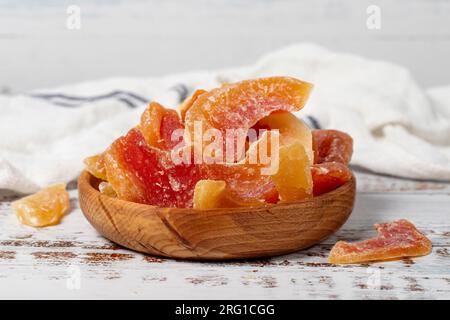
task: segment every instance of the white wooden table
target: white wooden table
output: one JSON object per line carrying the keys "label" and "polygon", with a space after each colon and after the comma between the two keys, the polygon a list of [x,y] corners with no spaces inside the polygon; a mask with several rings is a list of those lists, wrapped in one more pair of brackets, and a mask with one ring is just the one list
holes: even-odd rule
{"label": "white wooden table", "polygon": [[[85,220],[78,206],[76,189],[71,191],[73,209],[60,225],[42,229],[35,229],[20,225],[10,208],[10,201],[16,197],[6,192],[0,192],[0,298],[97,298],[156,299],[333,299],[337,298],[364,299],[450,299],[450,184],[431,182],[420,182],[380,176],[357,171],[358,191],[356,207],[351,217],[338,233],[322,243],[304,251],[271,259],[221,263],[176,261],[143,255],[119,247],[100,236]],[[393,219],[408,218],[433,241],[433,251],[429,256],[390,262],[358,265],[335,266],[327,263],[327,255],[333,244],[339,239],[354,241],[373,236],[372,224]]]}

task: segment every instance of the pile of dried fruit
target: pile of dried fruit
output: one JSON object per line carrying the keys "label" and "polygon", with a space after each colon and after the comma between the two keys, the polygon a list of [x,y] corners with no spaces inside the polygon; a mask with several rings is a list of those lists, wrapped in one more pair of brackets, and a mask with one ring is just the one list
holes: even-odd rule
{"label": "pile of dried fruit", "polygon": [[301,200],[328,192],[347,182],[353,176],[347,167],[352,154],[352,138],[345,133],[332,130],[320,130],[312,131],[299,119],[291,113],[303,109],[312,88],[311,84],[289,77],[271,77],[224,85],[210,91],[198,90],[179,107],[179,112],[166,108],[153,101],[142,114],[140,124],[112,143],[106,151],[85,160],[87,170],[96,177],[104,181],[99,188],[102,193],[116,196],[120,199],[163,207],[171,207],[207,209],[242,206],[258,206],[280,202]]}
{"label": "pile of dried fruit", "polygon": [[[86,169],[100,180],[99,191],[105,195],[135,202],[163,207],[195,208],[201,210],[246,206],[251,207],[306,199],[332,191],[351,179],[352,175],[348,167],[353,151],[353,140],[348,134],[334,130],[312,130],[292,113],[304,107],[312,88],[311,84],[288,77],[272,77],[224,85],[210,91],[198,90],[179,106],[179,112],[166,108],[155,102],[150,103],[142,115],[139,124],[125,135],[117,139],[102,153],[85,159]],[[425,255],[431,251],[431,242],[406,220],[399,220],[389,223],[377,224],[378,237],[354,243],[339,241],[330,252],[329,261],[333,263],[356,263]],[[39,227],[57,224],[69,208],[69,197],[64,184],[49,187],[35,194],[16,201],[12,205],[20,221],[30,226]]]}

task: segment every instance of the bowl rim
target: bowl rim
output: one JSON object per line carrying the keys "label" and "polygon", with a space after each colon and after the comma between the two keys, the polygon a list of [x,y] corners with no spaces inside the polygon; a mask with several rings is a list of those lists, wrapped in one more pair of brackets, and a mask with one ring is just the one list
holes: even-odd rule
{"label": "bowl rim", "polygon": [[[98,189],[93,186],[92,182],[93,180],[102,181],[102,180],[94,176],[86,170],[83,170],[78,179],[78,184],[84,180],[88,186],[91,192],[97,193],[97,196],[108,199],[108,201],[113,201],[117,203],[121,203],[135,206],[165,210],[171,210],[171,212],[195,213],[200,214],[222,212],[225,210],[229,213],[241,213],[250,211],[269,210],[272,208],[277,208],[312,204],[318,201],[322,201],[332,197],[341,192],[342,189],[347,187],[350,185],[355,185],[355,195],[356,193],[356,178],[353,172],[351,172],[352,178],[344,184],[329,192],[307,199],[297,201],[285,202],[274,204],[270,204],[253,207],[240,207],[218,208],[202,210],[191,208],[161,207],[115,198],[102,194]],[[79,188],[78,186],[78,192],[80,192]]]}

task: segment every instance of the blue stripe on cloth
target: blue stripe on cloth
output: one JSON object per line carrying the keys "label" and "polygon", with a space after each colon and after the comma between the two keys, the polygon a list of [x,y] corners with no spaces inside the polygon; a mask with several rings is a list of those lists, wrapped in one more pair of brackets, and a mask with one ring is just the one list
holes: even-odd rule
{"label": "blue stripe on cloth", "polygon": [[314,129],[321,129],[321,126],[318,120],[314,117],[310,116],[306,116],[305,119],[311,128],[312,127]]}
{"label": "blue stripe on cloth", "polygon": [[150,99],[145,98],[137,94],[130,92],[121,90],[117,90],[106,94],[91,96],[76,96],[67,94],[59,93],[44,93],[30,94],[31,97],[36,98],[43,99],[48,101],[56,105],[67,107],[76,107],[81,105],[87,102],[93,102],[108,99],[116,99],[126,104],[130,107],[134,108],[141,104],[147,103]]}

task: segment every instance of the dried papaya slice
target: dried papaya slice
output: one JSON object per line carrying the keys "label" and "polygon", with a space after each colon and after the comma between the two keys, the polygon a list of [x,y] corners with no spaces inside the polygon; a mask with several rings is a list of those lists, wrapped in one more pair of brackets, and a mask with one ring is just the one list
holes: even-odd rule
{"label": "dried papaya slice", "polygon": [[12,206],[20,222],[23,224],[34,227],[43,227],[58,224],[63,216],[69,211],[70,205],[69,193],[66,190],[66,184],[56,184],[43,189],[36,193],[23,198],[16,201],[12,202]]}
{"label": "dried papaya slice", "polygon": [[280,135],[280,141],[281,145],[286,145],[295,142],[299,142],[303,145],[306,152],[312,163],[313,159],[312,136],[311,130],[302,120],[298,118],[294,115],[288,112],[274,112],[268,116],[259,120],[256,126],[259,128],[266,128],[271,130],[275,129],[279,131]]}
{"label": "dried papaya slice", "polygon": [[97,178],[103,180],[107,180],[105,167],[104,164],[104,157],[103,153],[86,158],[84,161],[85,166],[87,171]]}
{"label": "dried papaya slice", "polygon": [[342,241],[337,242],[332,249],[329,255],[329,262],[336,264],[359,263],[366,262],[398,259],[406,257],[411,257],[427,255],[431,252],[432,244],[430,240],[416,229],[412,223],[404,219],[399,220],[387,223],[375,224],[375,228],[379,235],[375,238],[354,243],[350,243]]}
{"label": "dried papaya slice", "polygon": [[314,164],[311,168],[312,177],[313,183],[313,195],[316,196],[329,192],[335,189],[344,184],[352,178],[352,174],[347,166],[339,162],[327,162],[329,163]]}
{"label": "dried papaya slice", "polygon": [[[196,99],[191,107],[187,110],[185,121],[187,138],[192,142],[199,129],[204,132],[209,129],[213,128],[221,131],[224,137],[227,129],[238,129],[246,132],[260,120],[275,111],[280,110],[292,112],[302,109],[308,98],[313,85],[293,78],[285,77],[271,77],[252,80],[248,80],[232,84],[226,84],[221,87],[202,94]],[[224,143],[230,143],[225,139]]]}
{"label": "dried papaya slice", "polygon": [[262,134],[262,137],[252,144],[246,154],[245,159],[237,163],[217,163],[200,165],[202,176],[207,177],[212,180],[221,180],[225,181],[228,194],[239,203],[251,203],[252,205],[258,202],[262,205],[265,203],[276,203],[278,200],[278,193],[274,183],[271,178],[271,170],[277,169],[272,166],[277,165],[277,159],[272,157],[271,152],[272,143],[278,143],[279,138],[278,133],[267,131]]}
{"label": "dried papaya slice", "polygon": [[187,111],[189,110],[200,95],[207,92],[208,91],[201,89],[199,89],[195,91],[192,96],[189,97],[179,105],[178,109],[180,113],[181,117],[181,119],[184,123]]}
{"label": "dried papaya slice", "polygon": [[168,109],[155,102],[151,102],[141,116],[139,128],[143,135],[148,145],[164,150],[170,150],[181,142],[179,141],[172,141],[172,134],[175,130],[184,128],[182,123],[176,110]]}
{"label": "dried papaya slice", "polygon": [[318,164],[328,162],[339,162],[348,165],[351,159],[353,151],[353,139],[347,134],[343,132],[336,130],[313,130],[312,134],[313,138],[314,159],[314,163]]}
{"label": "dried papaya slice", "polygon": [[311,171],[311,160],[306,152],[304,147],[301,142],[296,142],[280,146],[279,155],[279,167],[277,172],[273,175],[271,177],[274,182],[281,201],[295,201],[305,199],[311,197],[313,185]]}
{"label": "dried papaya slice", "polygon": [[105,164],[108,181],[110,183],[120,199],[153,205],[163,207],[192,207],[193,193],[196,184],[201,178],[200,172],[197,165],[183,163],[175,164],[172,160],[170,152],[160,150],[146,144],[143,134],[138,130],[134,128],[128,132],[128,134],[118,139],[110,146],[105,155]]}

